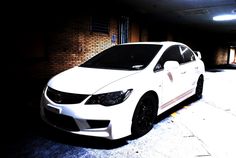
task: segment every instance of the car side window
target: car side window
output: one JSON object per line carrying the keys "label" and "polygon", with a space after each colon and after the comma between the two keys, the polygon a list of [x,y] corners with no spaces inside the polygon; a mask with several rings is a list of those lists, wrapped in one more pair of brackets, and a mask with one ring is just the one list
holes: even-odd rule
{"label": "car side window", "polygon": [[195,59],[194,53],[188,48],[183,46],[181,46],[181,52],[184,62],[184,63],[192,61],[196,60]]}
{"label": "car side window", "polygon": [[172,46],[165,51],[159,60],[157,64],[159,67],[159,69],[163,69],[164,67],[164,63],[167,61],[178,61],[180,65],[182,62],[183,64],[183,58],[181,54],[180,55],[180,51],[179,46],[175,45],[177,46]]}

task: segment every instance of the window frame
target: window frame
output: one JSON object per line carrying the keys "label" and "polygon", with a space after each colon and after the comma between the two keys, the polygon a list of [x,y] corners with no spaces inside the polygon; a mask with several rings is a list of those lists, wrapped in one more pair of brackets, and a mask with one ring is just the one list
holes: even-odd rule
{"label": "window frame", "polygon": [[[164,69],[164,63],[167,61],[177,61],[180,65],[184,63],[183,58],[180,52],[180,47],[179,49],[180,45],[173,45],[169,47],[163,52],[163,53],[159,59],[157,63],[154,68],[154,72],[159,71]],[[166,60],[167,58],[163,61],[161,61],[164,55],[166,55],[167,51],[171,51],[169,50],[175,48],[177,52],[178,49],[179,58],[180,57],[182,58],[178,60],[177,59],[173,60]],[[163,63],[160,63],[161,62]]]}
{"label": "window frame", "polygon": [[[183,64],[195,61],[196,59],[194,52],[188,47],[186,46],[182,46],[182,45],[179,47],[180,51],[180,52],[183,58]],[[190,60],[188,59],[187,61],[184,54],[186,53],[191,53],[191,58],[190,56],[191,59]],[[182,49],[183,48],[185,49]]]}

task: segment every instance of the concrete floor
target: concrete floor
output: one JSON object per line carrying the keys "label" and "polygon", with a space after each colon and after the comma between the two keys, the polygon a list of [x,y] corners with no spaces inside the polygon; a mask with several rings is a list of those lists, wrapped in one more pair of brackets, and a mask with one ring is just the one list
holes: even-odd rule
{"label": "concrete floor", "polygon": [[[116,141],[110,141],[97,138],[71,135],[56,130],[47,126],[39,119],[37,115],[31,114],[34,122],[33,124],[29,121],[22,128],[21,133],[10,138],[6,146],[7,157],[33,157],[42,158],[46,157],[69,158],[121,158],[183,158],[203,157],[210,158],[236,158],[236,94],[236,70],[214,69],[216,70],[206,71],[203,95],[203,99],[196,101],[186,100],[175,108],[160,116],[152,130],[143,137],[136,139],[127,138]],[[29,118],[24,120],[29,120]]]}

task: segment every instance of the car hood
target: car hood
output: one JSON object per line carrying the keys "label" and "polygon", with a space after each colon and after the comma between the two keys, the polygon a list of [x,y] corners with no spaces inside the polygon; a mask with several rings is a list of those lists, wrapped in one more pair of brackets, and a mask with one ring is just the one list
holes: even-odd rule
{"label": "car hood", "polygon": [[79,66],[72,68],[65,71],[55,76],[48,82],[48,86],[56,90],[69,93],[86,94],[92,94],[96,92],[106,86],[123,78],[125,78],[131,75],[138,73],[140,71],[128,71],[120,70],[100,69],[92,68],[78,67]]}

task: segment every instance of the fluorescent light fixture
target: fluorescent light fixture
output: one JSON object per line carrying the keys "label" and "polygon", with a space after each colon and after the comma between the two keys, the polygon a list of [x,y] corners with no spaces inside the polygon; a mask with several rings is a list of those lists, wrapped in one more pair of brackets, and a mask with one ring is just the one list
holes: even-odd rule
{"label": "fluorescent light fixture", "polygon": [[214,16],[213,19],[215,21],[223,21],[236,20],[236,14],[226,14],[222,15]]}

